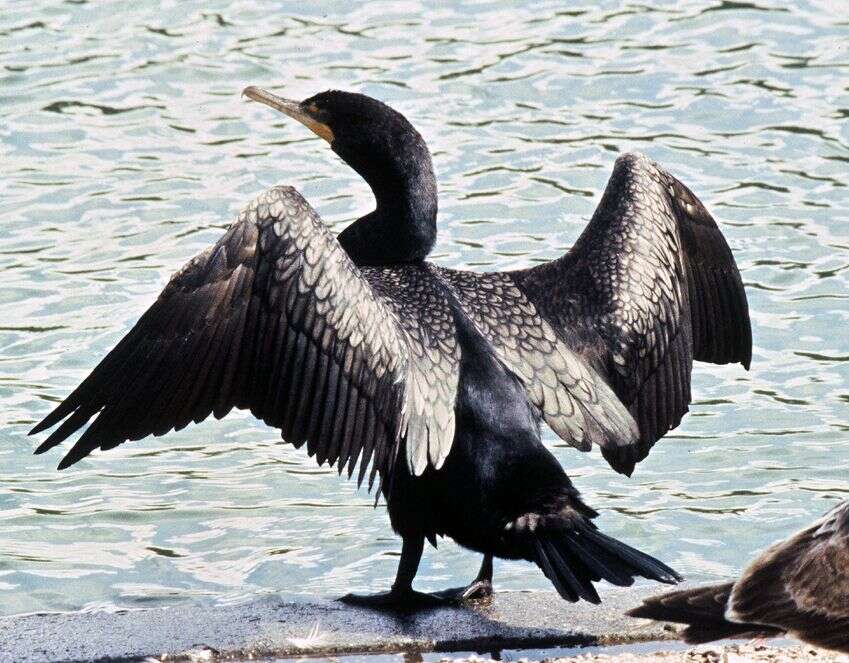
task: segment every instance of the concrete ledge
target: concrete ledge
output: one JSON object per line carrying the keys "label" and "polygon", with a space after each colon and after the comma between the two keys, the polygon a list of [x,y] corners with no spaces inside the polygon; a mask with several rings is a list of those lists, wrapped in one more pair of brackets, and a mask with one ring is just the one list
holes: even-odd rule
{"label": "concrete ledge", "polygon": [[406,616],[391,616],[330,601],[293,602],[265,596],[241,605],[201,607],[189,603],[168,608],[109,613],[103,612],[30,615],[0,619],[0,663],[26,663],[94,661],[197,660],[195,652],[206,650],[218,660],[401,651],[491,652],[503,649],[624,643],[670,638],[670,633],[661,626],[625,617],[621,614],[649,591],[610,589],[604,593],[601,607],[586,603],[568,604],[551,592],[507,592],[468,608],[443,608]]}

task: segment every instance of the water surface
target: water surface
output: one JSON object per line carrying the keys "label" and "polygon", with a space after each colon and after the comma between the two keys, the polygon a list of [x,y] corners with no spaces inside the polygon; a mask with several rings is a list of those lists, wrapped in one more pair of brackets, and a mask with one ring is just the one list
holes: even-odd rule
{"label": "water surface", "polygon": [[[34,457],[26,431],[75,386],[150,304],[174,269],[217,238],[241,206],[271,184],[293,183],[337,231],[370,207],[369,189],[302,126],[238,97],[243,86],[256,83],[300,99],[331,86],[364,92],[397,106],[421,130],[432,150],[440,184],[440,237],[433,259],[442,265],[480,270],[518,268],[558,256],[573,242],[591,214],[618,152],[641,150],[679,176],[713,210],[737,257],[749,293],[755,344],[752,368],[696,366],[691,414],[628,479],[614,474],[597,453],[582,454],[545,435],[609,533],[659,556],[693,580],[722,580],[736,574],[753,552],[849,495],[849,127],[849,24],[832,3],[708,2],[683,3],[530,3],[524,9],[498,2],[442,3],[426,11],[416,2],[263,5],[255,2],[8,3],[0,14],[0,365],[0,614],[232,601],[263,592],[322,596],[384,588],[392,581],[399,549],[383,507],[373,510],[371,497],[277,440],[277,433],[241,413],[92,457],[63,473],[55,472],[60,453]],[[418,587],[435,590],[471,578],[480,559],[445,540],[423,560]],[[546,588],[542,574],[525,563],[497,563],[499,589]]]}

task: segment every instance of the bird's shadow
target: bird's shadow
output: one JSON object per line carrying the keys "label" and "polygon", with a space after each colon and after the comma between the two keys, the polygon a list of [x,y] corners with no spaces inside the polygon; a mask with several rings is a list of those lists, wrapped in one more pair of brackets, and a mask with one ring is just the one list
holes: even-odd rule
{"label": "bird's shadow", "polygon": [[563,646],[586,646],[600,643],[597,635],[566,626],[568,608],[564,605],[563,628],[531,625],[550,619],[536,621],[533,617],[531,605],[517,605],[515,600],[501,601],[495,597],[448,606],[430,607],[417,610],[384,610],[348,605],[337,600],[283,603],[279,607],[285,613],[286,631],[302,631],[307,637],[287,639],[298,653],[304,654],[406,651],[478,652],[492,654],[496,659],[500,650]]}

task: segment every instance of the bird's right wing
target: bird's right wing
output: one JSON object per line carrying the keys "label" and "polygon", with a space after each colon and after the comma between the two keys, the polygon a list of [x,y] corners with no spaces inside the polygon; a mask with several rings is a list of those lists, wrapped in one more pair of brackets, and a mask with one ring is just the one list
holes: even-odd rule
{"label": "bird's right wing", "polygon": [[[373,459],[371,478],[388,472],[405,437],[410,466],[418,475],[429,463],[439,468],[450,450],[454,432],[454,401],[456,394],[456,344],[450,329],[431,334],[418,323],[399,319],[398,309],[375,291],[301,195],[291,187],[274,187],[253,201],[219,241],[176,273],[153,305],[92,373],[31,432],[36,433],[61,423],[37,450],[39,454],[57,445],[96,417],[61,461],[60,470],[78,461],[99,447],[104,450],[151,434],[160,435],[211,415],[221,418],[233,407],[248,409],[257,417],[282,431],[283,439],[297,446],[305,444],[318,461],[347,465],[349,476],[360,459],[360,482]],[[432,294],[430,306],[448,316],[447,303]]]}
{"label": "bird's right wing", "polygon": [[827,648],[849,653],[849,502],[844,502],[811,527],[772,547],[755,560],[735,585],[729,602],[728,617],[738,621],[774,625],[809,643]]}

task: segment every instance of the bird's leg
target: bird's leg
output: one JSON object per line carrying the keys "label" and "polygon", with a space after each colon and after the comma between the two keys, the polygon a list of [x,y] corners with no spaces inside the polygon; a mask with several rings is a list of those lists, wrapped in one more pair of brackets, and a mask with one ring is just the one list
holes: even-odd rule
{"label": "bird's leg", "polygon": [[414,591],[411,585],[417,572],[424,545],[424,536],[403,537],[402,551],[395,580],[389,592],[367,595],[349,594],[338,599],[347,604],[366,607],[379,610],[406,612],[435,607],[447,604],[446,600],[438,596]]}
{"label": "bird's leg", "polygon": [[480,570],[476,578],[467,588],[464,598],[484,598],[492,595],[493,591],[493,555],[490,553],[485,553]]}
{"label": "bird's leg", "polygon": [[461,602],[467,600],[486,598],[492,595],[493,591],[492,583],[493,573],[493,556],[489,553],[485,553],[480,570],[476,578],[466,587],[452,588],[433,594],[450,602]]}

